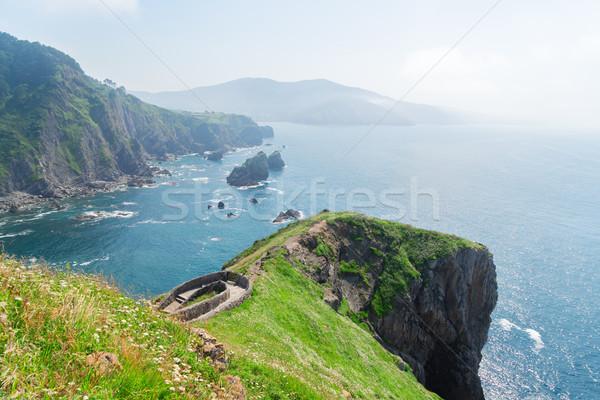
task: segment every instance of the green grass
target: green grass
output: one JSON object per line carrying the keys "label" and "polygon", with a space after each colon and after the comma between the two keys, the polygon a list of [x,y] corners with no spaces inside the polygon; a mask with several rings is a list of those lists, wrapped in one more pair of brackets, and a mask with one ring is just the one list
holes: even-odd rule
{"label": "green grass", "polygon": [[[337,313],[322,300],[326,285],[318,285],[301,272],[313,269],[287,257],[282,244],[291,237],[306,233],[314,224],[325,220],[332,227],[337,225],[357,237],[377,243],[366,245],[371,257],[381,257],[384,261],[379,283],[375,289],[374,309],[386,313],[389,298],[406,286],[428,260],[446,255],[460,248],[482,246],[456,237],[365,217],[355,213],[322,213],[305,220],[291,223],[278,232],[259,241],[225,265],[238,272],[246,271],[254,261],[265,256],[264,273],[255,280],[252,297],[235,309],[198,323],[225,344],[231,362],[226,373],[240,376],[250,398],[273,399],[340,399],[344,389],[355,398],[410,399],[440,399],[435,395],[425,390],[410,373],[398,369],[398,359],[380,346],[369,332],[367,311],[353,312],[344,298]],[[42,268],[28,269],[11,258],[0,257],[0,397],[42,398],[139,399],[210,398],[213,389],[209,384],[220,386],[223,375],[197,356],[198,340],[191,327],[154,311],[149,302],[138,302],[126,297],[100,278]],[[107,351],[117,354],[124,370],[98,378],[85,363],[85,356],[97,351]],[[373,271],[371,265],[351,261],[340,264],[342,272],[360,274],[368,285],[367,274]],[[332,257],[335,249],[322,240],[321,254]],[[176,390],[181,385],[186,391]]]}
{"label": "green grass", "polygon": [[[411,280],[420,276],[419,270],[430,260],[443,258],[461,249],[472,248],[484,250],[484,246],[456,236],[417,228],[404,224],[372,218],[356,213],[343,213],[334,215],[327,219],[329,225],[344,224],[350,227],[353,240],[358,237],[371,241],[376,241],[381,245],[386,247],[385,252],[376,247],[370,246],[371,252],[376,256],[382,258],[382,270],[378,278],[378,282],[373,295],[373,300],[370,306],[379,315],[385,315],[393,306],[393,297],[406,291],[408,284]],[[363,280],[367,281],[364,268],[360,269],[355,265],[351,267],[343,263],[339,269],[343,271],[361,273]],[[363,266],[368,267],[368,263]]]}
{"label": "green grass", "polygon": [[[136,302],[120,293],[100,278],[73,273],[68,271],[58,272],[42,268],[29,269],[13,259],[0,255],[0,377],[1,391],[12,398],[65,398],[83,399],[85,395],[92,399],[209,399],[213,390],[208,385],[220,385],[221,375],[195,353],[199,340],[190,327],[156,312],[144,302]],[[104,376],[96,376],[92,367],[86,366],[86,356],[98,351],[106,351],[116,354],[123,369]]]}
{"label": "green grass", "polygon": [[[280,246],[291,237],[305,233],[316,223],[324,220],[332,227],[338,227],[349,233],[349,238],[356,243],[367,242],[371,257],[380,258],[381,272],[375,281],[371,281],[368,274],[374,268],[371,264],[354,261],[340,262],[340,273],[359,274],[367,285],[375,285],[372,309],[381,315],[390,310],[392,297],[405,290],[410,280],[419,276],[419,270],[430,260],[444,257],[464,248],[483,248],[483,246],[455,236],[416,228],[407,225],[374,219],[356,213],[340,212],[319,214],[304,220],[289,224],[278,232],[259,241],[226,264],[233,271],[246,272],[250,265],[261,257],[267,257],[263,267],[267,272],[255,281],[253,296],[239,308],[218,315],[201,324],[223,338],[224,342],[241,356],[245,362],[231,365],[236,374],[244,377],[250,388],[266,385],[273,398],[286,398],[283,394],[293,386],[302,398],[340,398],[341,390],[347,390],[356,398],[439,398],[419,385],[412,375],[398,370],[395,358],[378,344],[372,336],[367,323],[369,311],[353,312],[344,298],[337,313],[322,300],[324,288],[305,276],[312,269],[294,259],[287,260]],[[334,249],[321,238],[313,253],[334,260]],[[256,370],[248,369],[249,365],[256,365]]]}
{"label": "green grass", "polygon": [[191,306],[191,305],[199,303],[205,300],[207,300],[217,295],[222,292],[222,290],[218,288],[214,288],[216,289],[211,290],[206,293],[195,298],[189,302],[185,304],[185,307]]}
{"label": "green grass", "polygon": [[[252,297],[240,307],[231,311],[219,314],[200,324],[218,336],[241,357],[242,362],[232,364],[232,373],[242,377],[247,383],[247,390],[254,395],[253,388],[265,385],[272,398],[304,398],[327,399],[342,398],[342,390],[347,390],[356,398],[419,399],[439,398],[424,389],[411,374],[398,370],[396,358],[381,347],[369,333],[349,319],[337,313],[322,300],[323,288],[307,278],[284,258],[281,250],[274,253],[264,266],[268,273],[256,279]],[[284,395],[293,389],[297,397]]]}

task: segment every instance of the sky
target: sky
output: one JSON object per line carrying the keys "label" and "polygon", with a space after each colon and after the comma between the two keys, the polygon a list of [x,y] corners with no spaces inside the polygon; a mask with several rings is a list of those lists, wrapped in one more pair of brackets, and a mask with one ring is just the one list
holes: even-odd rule
{"label": "sky", "polygon": [[0,0],[0,30],[25,40],[36,41],[58,48],[75,58],[89,75],[101,80],[108,78],[132,91],[171,91],[216,84],[244,77],[262,77],[285,81],[323,78],[346,85],[368,89],[387,96],[412,102],[449,107],[496,117],[510,123],[519,122],[600,128],[600,1],[596,0],[499,0],[439,0],[403,1],[306,0],[301,2],[256,0],[252,1],[156,0]]}

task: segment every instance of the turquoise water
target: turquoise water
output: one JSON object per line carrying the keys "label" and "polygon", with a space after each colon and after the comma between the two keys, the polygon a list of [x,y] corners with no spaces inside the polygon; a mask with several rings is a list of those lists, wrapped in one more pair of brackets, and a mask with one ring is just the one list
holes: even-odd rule
{"label": "turquoise water", "polygon": [[[225,155],[222,162],[210,162],[193,155],[162,165],[173,171],[175,176],[162,179],[157,188],[131,189],[63,202],[70,208],[54,213],[44,206],[21,214],[0,216],[0,239],[8,252],[31,258],[111,275],[126,289],[135,294],[157,294],[195,276],[220,269],[222,264],[255,241],[282,226],[269,222],[280,211],[292,207],[309,216],[326,208],[333,210],[352,209],[372,215],[456,234],[486,244],[493,253],[498,270],[499,299],[480,369],[487,399],[594,399],[600,397],[600,271],[600,215],[599,211],[600,134],[533,127],[378,127],[348,155],[347,151],[367,130],[363,127],[321,127],[275,124],[276,136],[264,151],[284,148],[282,154],[289,167],[273,173],[263,186],[246,190],[230,189],[224,181],[229,171],[259,149],[248,149]],[[89,221],[75,221],[74,216],[96,211],[105,212],[106,218]],[[228,203],[225,211],[206,208],[220,199]],[[261,201],[257,206],[247,202],[252,196]],[[226,216],[229,211],[237,215],[231,219]]]}

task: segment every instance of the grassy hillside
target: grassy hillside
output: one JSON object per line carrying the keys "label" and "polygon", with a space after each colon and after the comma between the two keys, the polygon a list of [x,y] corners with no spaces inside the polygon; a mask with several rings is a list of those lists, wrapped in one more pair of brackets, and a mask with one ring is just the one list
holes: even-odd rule
{"label": "grassy hillside", "polygon": [[[355,240],[371,237],[386,242],[393,251],[388,255],[375,248],[381,257],[386,257],[386,267],[376,291],[374,306],[385,309],[394,294],[401,292],[407,280],[419,274],[418,267],[429,260],[445,256],[461,248],[481,247],[480,245],[458,237],[415,228],[405,225],[371,218],[355,213],[322,213],[306,220],[293,223],[267,238],[260,240],[225,265],[235,271],[246,272],[256,260],[262,259],[265,273],[257,278],[252,297],[239,308],[216,316],[201,325],[220,336],[227,345],[254,363],[268,365],[300,380],[306,385],[305,396],[309,398],[339,398],[345,389],[355,398],[421,399],[438,397],[424,389],[409,372],[398,369],[398,359],[382,348],[375,340],[366,326],[342,303],[339,314],[323,301],[323,293],[328,283],[319,285],[301,273],[311,266],[292,264],[285,256],[285,251],[279,247],[289,238],[305,233],[315,224],[325,219],[329,225],[341,224],[354,229]],[[241,366],[234,366],[235,373],[248,379],[258,379],[256,375]],[[328,253],[327,243],[320,243],[314,252]]]}
{"label": "grassy hillside", "polygon": [[[233,270],[244,272],[258,259],[262,259],[263,274],[256,279],[252,297],[240,307],[193,326],[184,324],[155,311],[149,301],[136,301],[123,295],[111,284],[98,277],[83,275],[66,270],[54,271],[41,266],[30,267],[4,255],[0,258],[0,395],[24,398],[159,399],[210,398],[225,386],[225,375],[239,376],[250,399],[343,399],[350,395],[354,398],[411,399],[440,399],[420,385],[408,369],[399,369],[400,359],[383,349],[364,324],[350,318],[352,313],[342,305],[339,315],[322,300],[326,284],[319,285],[301,273],[306,266],[291,264],[280,247],[288,238],[307,232],[314,224],[324,220],[331,225],[342,224],[365,230],[361,235],[387,236],[390,243],[399,238],[410,244],[403,249],[411,264],[405,269],[418,272],[419,262],[476,244],[459,238],[374,219],[353,213],[322,213],[306,220],[293,223],[255,244],[226,264]],[[202,343],[194,329],[202,326],[225,345],[230,361],[227,371],[219,372],[196,352]],[[116,354],[122,368],[104,376],[85,361],[89,355],[102,351]],[[328,252],[322,245],[318,251]]]}
{"label": "grassy hillside", "polygon": [[143,102],[108,80],[104,84],[86,75],[74,59],[59,51],[50,47],[17,39],[0,31],[0,195],[21,191],[51,197],[66,184],[85,188],[85,183],[95,180],[113,181],[121,174],[137,175],[145,172],[147,157],[163,157],[167,154],[184,154],[259,145],[264,137],[272,136],[272,128],[260,127],[246,116],[211,113],[189,113],[169,111]]}
{"label": "grassy hillside", "polygon": [[[6,394],[12,398],[168,399],[208,399],[215,388],[222,384],[222,376],[208,362],[197,357],[198,338],[189,326],[171,320],[156,312],[145,302],[137,302],[125,296],[99,278],[67,272],[55,272],[42,268],[26,268],[15,260],[1,256],[0,267],[0,399]],[[86,356],[100,351],[115,353],[122,368],[109,375],[98,375],[95,368],[87,365]]]}

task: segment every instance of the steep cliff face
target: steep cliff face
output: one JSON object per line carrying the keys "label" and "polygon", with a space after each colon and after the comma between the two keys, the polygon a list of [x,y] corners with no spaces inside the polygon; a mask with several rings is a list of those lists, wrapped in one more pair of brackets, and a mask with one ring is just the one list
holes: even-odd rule
{"label": "steep cliff face", "polygon": [[260,144],[264,137],[272,136],[272,128],[259,126],[245,116],[209,113],[197,114],[173,112],[147,104],[126,93],[124,88],[116,88],[110,83],[105,85],[87,76],[72,58],[51,47],[20,40],[0,32],[0,197],[19,192],[46,197],[60,197],[86,193],[102,185],[94,182],[116,182],[131,176],[150,176],[152,172],[147,165],[148,159],[165,157],[170,154],[185,154],[208,151],[223,151]]}
{"label": "steep cliff face", "polygon": [[351,214],[319,222],[303,235],[289,239],[285,245],[291,265],[304,265],[302,272],[325,287],[324,300],[337,311],[368,327],[382,345],[408,362],[419,381],[445,399],[484,399],[478,374],[481,350],[487,340],[487,334],[491,320],[490,315],[496,304],[497,294],[495,267],[489,252],[484,246],[460,238]]}

